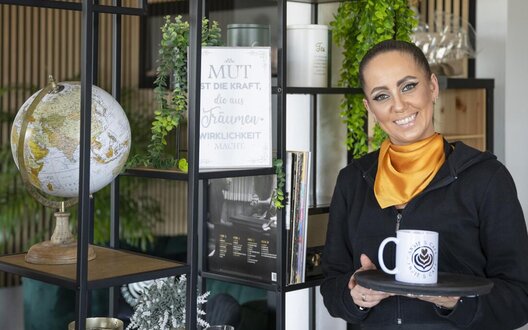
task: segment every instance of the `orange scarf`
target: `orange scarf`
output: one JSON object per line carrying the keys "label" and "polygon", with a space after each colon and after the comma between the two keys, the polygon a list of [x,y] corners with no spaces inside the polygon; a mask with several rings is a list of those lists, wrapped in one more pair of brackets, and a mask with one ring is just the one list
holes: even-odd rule
{"label": "orange scarf", "polygon": [[444,162],[445,158],[443,137],[436,132],[433,136],[406,146],[392,145],[388,138],[381,145],[378,161],[378,168],[374,186],[374,192],[377,200],[381,208],[408,203],[414,197],[424,190],[434,177]]}

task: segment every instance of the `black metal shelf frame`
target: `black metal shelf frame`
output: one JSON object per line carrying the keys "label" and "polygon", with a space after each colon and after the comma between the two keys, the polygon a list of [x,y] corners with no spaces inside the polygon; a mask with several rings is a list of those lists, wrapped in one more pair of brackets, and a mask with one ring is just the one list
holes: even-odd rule
{"label": "black metal shelf frame", "polygon": [[[58,9],[64,10],[83,11],[83,4],[79,2],[49,0],[1,0],[0,4],[35,7],[39,8]],[[102,13],[124,15],[147,15],[147,0],[140,0],[141,7],[122,7],[118,5],[111,6],[107,5],[91,4],[92,11],[95,13]]]}
{"label": "black metal shelf frame", "polygon": [[266,282],[259,280],[253,280],[233,274],[225,274],[217,272],[207,272],[203,271],[199,274],[204,278],[214,279],[256,288],[263,289],[269,291],[278,293],[281,292],[290,292],[309,288],[313,288],[320,285],[323,280],[323,277],[307,278],[305,282],[302,283],[289,285],[282,287],[274,283]]}
{"label": "black metal shelf frame", "polygon": [[286,87],[286,94],[310,94],[314,95],[319,94],[362,94],[363,92],[361,88],[337,87],[329,87],[325,88],[317,87]]}

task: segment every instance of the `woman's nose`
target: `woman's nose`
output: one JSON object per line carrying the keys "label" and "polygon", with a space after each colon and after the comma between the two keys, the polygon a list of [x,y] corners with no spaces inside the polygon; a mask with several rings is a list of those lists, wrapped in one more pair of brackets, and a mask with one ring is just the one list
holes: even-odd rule
{"label": "woman's nose", "polygon": [[393,99],[393,108],[395,112],[400,113],[405,111],[405,103],[403,99],[399,96],[394,96]]}

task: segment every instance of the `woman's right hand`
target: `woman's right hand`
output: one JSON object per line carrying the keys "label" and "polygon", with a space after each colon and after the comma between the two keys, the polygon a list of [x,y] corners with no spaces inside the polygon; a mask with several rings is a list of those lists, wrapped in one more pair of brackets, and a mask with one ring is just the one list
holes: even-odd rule
{"label": "woman's right hand", "polygon": [[376,266],[372,262],[365,254],[362,254],[360,260],[361,266],[351,277],[348,284],[348,288],[350,289],[350,294],[353,300],[356,305],[362,308],[371,308],[375,306],[380,303],[384,299],[394,295],[386,292],[377,291],[363,287],[357,284],[355,280],[355,274],[362,271],[369,270],[375,270]]}

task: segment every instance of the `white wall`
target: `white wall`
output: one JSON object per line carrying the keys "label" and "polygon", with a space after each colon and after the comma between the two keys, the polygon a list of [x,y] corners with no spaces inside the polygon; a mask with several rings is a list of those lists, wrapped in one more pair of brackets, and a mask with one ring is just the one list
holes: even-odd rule
{"label": "white wall", "polygon": [[505,23],[507,16],[507,1],[485,0],[479,0],[477,4],[477,20],[476,24],[477,36],[477,45],[476,76],[479,78],[495,78],[494,107],[494,152],[501,161],[505,162],[505,70],[505,65],[506,37],[507,27]]}
{"label": "white wall", "polygon": [[528,213],[528,175],[527,170],[528,158],[528,154],[524,145],[526,138],[526,128],[528,124],[528,104],[525,99],[528,73],[528,34],[527,36],[528,24],[527,18],[528,10],[528,1],[524,0],[508,0],[507,30],[506,41],[505,112],[505,148],[506,164],[515,179],[520,200],[526,216]]}
{"label": "white wall", "polygon": [[[528,22],[525,17],[528,12],[528,0],[506,0],[502,1],[490,0],[478,0],[477,5],[477,48],[476,73],[478,77],[495,79],[494,125],[495,139],[495,152],[509,169],[516,183],[519,197],[526,217],[528,213],[528,174],[526,170],[528,161],[528,155],[525,151],[524,143],[528,121],[528,104],[523,100],[526,93],[526,77],[528,77],[528,36],[526,32],[528,28]],[[524,326],[522,330],[528,330],[528,326]]]}
{"label": "white wall", "polygon": [[512,174],[517,186],[519,196],[525,215],[528,215],[528,174],[526,170],[528,162],[528,153],[524,152],[522,144],[525,138],[526,125],[528,124],[528,106],[523,97],[526,93],[526,78],[528,74],[528,36],[526,32],[528,28],[528,22],[525,17],[528,12],[528,0],[506,0],[502,1],[490,0],[478,0],[477,5],[477,20],[476,24],[478,53],[476,61],[476,73],[478,78],[495,78],[495,102],[494,106],[495,152],[508,168]]}

